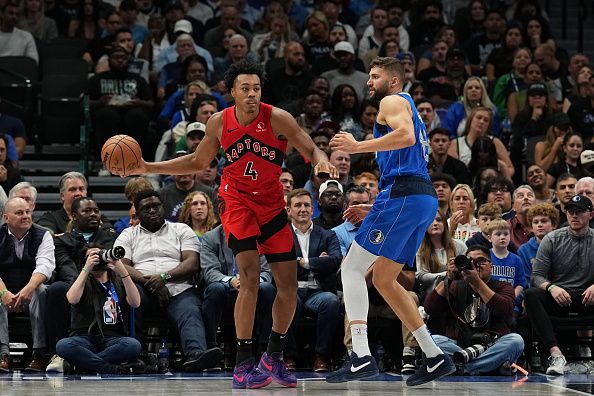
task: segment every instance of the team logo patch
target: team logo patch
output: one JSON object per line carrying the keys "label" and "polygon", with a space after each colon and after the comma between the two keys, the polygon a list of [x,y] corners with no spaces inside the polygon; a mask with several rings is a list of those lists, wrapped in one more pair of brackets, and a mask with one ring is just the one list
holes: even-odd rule
{"label": "team logo patch", "polygon": [[264,132],[266,131],[265,124],[262,122],[258,122],[257,126],[256,127],[256,132]]}
{"label": "team logo patch", "polygon": [[370,234],[370,242],[374,244],[379,244],[383,242],[384,240],[384,235],[381,231],[376,229],[377,230],[372,230]]}

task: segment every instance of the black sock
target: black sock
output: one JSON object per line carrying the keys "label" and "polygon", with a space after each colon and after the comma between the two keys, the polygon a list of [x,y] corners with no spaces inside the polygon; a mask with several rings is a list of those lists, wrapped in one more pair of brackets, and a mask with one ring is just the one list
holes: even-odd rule
{"label": "black sock", "polygon": [[43,358],[46,354],[46,348],[34,348],[32,351],[32,357]]}
{"label": "black sock", "polygon": [[243,340],[237,339],[237,346],[236,365],[240,365],[249,359],[254,359],[253,354],[253,349],[252,340]]}
{"label": "black sock", "polygon": [[282,334],[272,331],[271,332],[267,349],[267,354],[272,357],[280,360],[283,356],[284,343],[286,334]]}

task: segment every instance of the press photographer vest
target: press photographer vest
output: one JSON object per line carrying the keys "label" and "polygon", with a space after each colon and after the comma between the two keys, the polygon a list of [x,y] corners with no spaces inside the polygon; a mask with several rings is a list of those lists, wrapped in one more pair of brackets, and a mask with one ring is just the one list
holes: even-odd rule
{"label": "press photographer vest", "polygon": [[17,258],[14,243],[14,239],[8,232],[8,228],[7,224],[3,224],[0,228],[0,277],[5,284],[7,289],[15,293],[22,289],[29,281],[33,272],[36,267],[36,256],[39,247],[47,230],[37,225],[33,224],[27,235],[25,237],[25,241],[22,258]]}

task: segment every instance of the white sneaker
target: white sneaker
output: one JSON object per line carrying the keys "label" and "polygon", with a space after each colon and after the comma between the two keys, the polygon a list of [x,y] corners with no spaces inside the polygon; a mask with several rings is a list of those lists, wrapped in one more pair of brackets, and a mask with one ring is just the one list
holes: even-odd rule
{"label": "white sneaker", "polygon": [[46,372],[54,372],[63,373],[64,371],[64,359],[59,356],[56,353],[51,359],[49,363],[46,368]]}
{"label": "white sneaker", "polygon": [[549,365],[546,371],[546,375],[563,375],[565,371],[565,367],[567,363],[565,357],[560,354],[551,355],[548,359]]}

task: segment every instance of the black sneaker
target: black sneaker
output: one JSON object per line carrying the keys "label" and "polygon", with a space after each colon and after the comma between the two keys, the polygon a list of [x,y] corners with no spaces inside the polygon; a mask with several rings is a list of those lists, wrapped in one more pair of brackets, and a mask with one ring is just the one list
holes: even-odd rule
{"label": "black sneaker", "polygon": [[432,358],[428,358],[424,356],[422,365],[417,369],[418,370],[405,381],[408,386],[414,386],[429,382],[434,380],[456,372],[456,367],[450,357],[446,354],[441,354]]}
{"label": "black sneaker", "polygon": [[190,354],[185,362],[183,363],[182,368],[184,372],[199,372],[216,367],[220,367],[220,363],[223,357],[223,353],[220,348],[216,347],[207,350],[203,352],[195,352]]}
{"label": "black sneaker", "polygon": [[142,360],[138,359],[136,361],[128,363],[121,364],[116,367],[116,373],[123,375],[129,375],[144,374],[146,370],[146,364]]}
{"label": "black sneaker", "polygon": [[340,369],[329,374],[326,378],[326,382],[331,383],[337,383],[357,380],[372,379],[379,375],[379,371],[375,359],[371,356],[367,355],[360,358],[357,356],[355,352],[352,352],[350,359]]}

